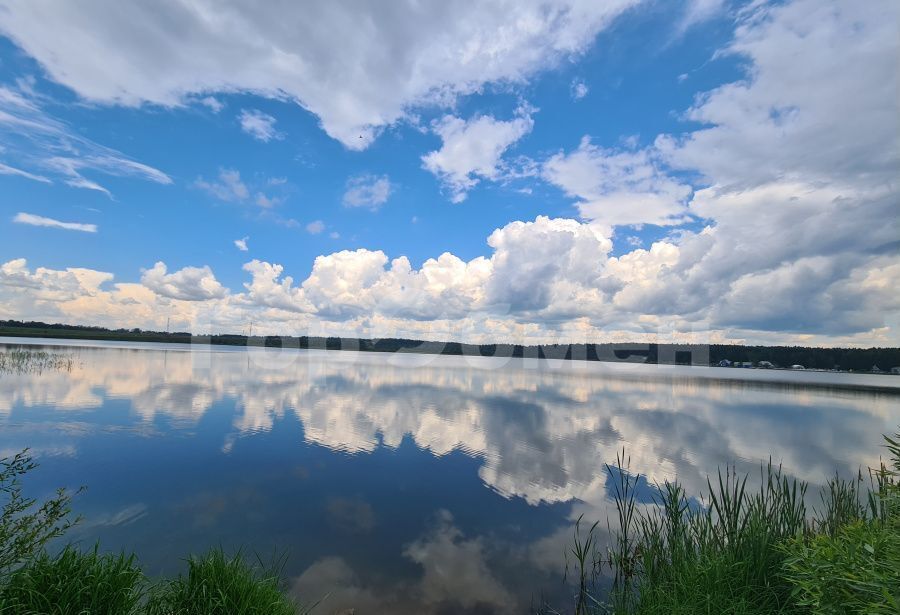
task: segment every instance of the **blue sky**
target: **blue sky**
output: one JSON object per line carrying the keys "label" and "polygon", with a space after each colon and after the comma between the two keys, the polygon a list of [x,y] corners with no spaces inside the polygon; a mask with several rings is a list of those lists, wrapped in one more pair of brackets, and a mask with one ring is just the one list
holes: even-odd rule
{"label": "blue sky", "polygon": [[24,4],[0,1],[0,285],[0,317],[159,328],[167,318],[190,330],[239,330],[252,319],[273,333],[319,332],[520,341],[666,339],[784,343],[897,344],[897,210],[897,19],[892,3],[797,2],[740,4],[707,0],[679,3],[644,1],[487,3],[479,10],[428,2],[382,10],[347,0],[316,10],[277,3],[260,12],[237,0],[211,10],[206,2],[169,1],[148,11],[128,4],[109,12],[102,2]]}

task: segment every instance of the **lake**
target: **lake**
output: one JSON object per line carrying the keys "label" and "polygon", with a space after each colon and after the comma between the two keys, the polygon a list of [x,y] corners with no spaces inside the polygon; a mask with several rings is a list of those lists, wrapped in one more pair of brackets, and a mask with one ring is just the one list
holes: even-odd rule
{"label": "lake", "polygon": [[606,521],[612,484],[605,467],[624,448],[632,471],[646,475],[650,484],[677,477],[691,496],[702,491],[708,474],[727,464],[754,474],[770,458],[790,475],[811,482],[810,502],[830,474],[850,475],[879,461],[882,434],[896,432],[900,423],[900,377],[871,375],[318,351],[279,350],[0,338],[5,348],[27,344],[74,356],[72,371],[0,375],[0,457],[29,446],[40,464],[27,484],[35,495],[46,495],[59,486],[88,486],[74,503],[83,520],[71,537],[88,546],[100,539],[103,549],[136,551],[148,574],[171,574],[183,570],[183,557],[216,546],[244,549],[269,560],[275,552],[289,556],[284,572],[294,593],[309,603],[329,594],[319,612],[394,613],[521,613],[544,597],[568,608],[570,591],[562,579],[575,518]]}

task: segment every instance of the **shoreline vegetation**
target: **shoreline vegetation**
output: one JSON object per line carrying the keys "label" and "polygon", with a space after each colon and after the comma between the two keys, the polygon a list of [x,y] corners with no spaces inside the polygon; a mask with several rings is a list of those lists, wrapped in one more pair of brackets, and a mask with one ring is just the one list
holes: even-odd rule
{"label": "shoreline vegetation", "polygon": [[514,344],[465,344],[457,342],[426,341],[400,338],[371,339],[303,336],[252,336],[233,334],[197,335],[187,332],[165,332],[136,329],[112,329],[91,326],[0,320],[0,337],[53,338],[67,340],[124,341],[304,349],[345,350],[368,352],[403,353],[482,357],[553,359],[575,361],[592,361],[679,365],[744,367],[794,369],[890,374],[893,368],[900,368],[900,348],[830,348],[787,346],[755,346],[731,344],[688,344],[624,343],[522,345]]}
{"label": "shoreline vegetation", "polygon": [[[567,555],[567,573],[572,572],[578,588],[574,600],[574,615],[688,614],[699,613],[764,614],[787,613],[833,614],[860,613],[883,615],[900,613],[900,434],[884,437],[890,461],[852,479],[831,478],[819,494],[819,505],[809,512],[806,506],[807,483],[784,476],[781,468],[770,464],[762,469],[760,487],[754,491],[747,487],[747,478],[727,468],[707,480],[707,490],[698,500],[689,496],[677,481],[658,485],[650,506],[639,506],[637,491],[642,477],[628,473],[624,451],[607,470],[613,481],[617,529],[609,531],[609,548],[599,549],[599,521],[584,532],[581,518],[576,524],[572,546]],[[564,613],[545,605],[539,612],[546,615]]]}
{"label": "shoreline vegetation", "polygon": [[187,560],[187,571],[173,579],[150,579],[143,572],[135,554],[101,552],[99,543],[87,551],[69,543],[56,552],[47,548],[49,544],[65,535],[81,518],[71,516],[73,493],[60,488],[54,496],[40,503],[24,495],[22,478],[37,467],[27,450],[0,460],[0,615],[300,615],[310,612],[287,595],[281,573],[284,560],[278,559],[271,565],[251,561],[241,552],[229,555],[220,549],[213,549],[201,556],[190,556]]}

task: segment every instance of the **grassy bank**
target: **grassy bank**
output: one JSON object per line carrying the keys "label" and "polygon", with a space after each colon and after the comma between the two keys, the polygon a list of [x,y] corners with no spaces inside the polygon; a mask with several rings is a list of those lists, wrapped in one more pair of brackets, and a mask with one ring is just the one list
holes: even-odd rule
{"label": "grassy bank", "polygon": [[61,490],[53,497],[40,503],[23,495],[22,480],[36,466],[26,451],[0,461],[0,615],[295,615],[307,612],[284,592],[279,565],[269,567],[250,562],[239,553],[230,556],[219,550],[213,550],[202,556],[189,558],[186,573],[174,579],[150,580],[143,572],[135,555],[101,553],[98,547],[85,551],[69,545],[54,555],[46,550],[48,543],[63,536],[79,519],[71,519],[71,494]]}
{"label": "grassy bank", "polygon": [[726,613],[741,614],[797,613],[845,613],[900,614],[900,442],[886,437],[891,462],[853,480],[831,479],[820,495],[820,502],[811,512],[805,507],[807,484],[783,476],[780,467],[763,468],[759,489],[748,489],[748,479],[727,470],[708,480],[707,490],[700,502],[690,499],[676,481],[658,486],[654,506],[639,506],[635,495],[640,476],[628,474],[624,457],[611,469],[618,520],[607,551],[597,550],[599,524],[584,532],[578,524],[570,557],[579,585],[573,609],[577,615],[601,613],[630,614]]}
{"label": "grassy bank", "polygon": [[190,557],[187,574],[171,580],[151,581],[143,573],[134,555],[100,554],[96,548],[85,553],[71,546],[54,556],[42,553],[6,576],[0,588],[0,614],[93,615],[294,615],[305,612],[282,591],[282,583],[277,573],[248,563],[240,554],[229,556],[216,549],[201,557]]}

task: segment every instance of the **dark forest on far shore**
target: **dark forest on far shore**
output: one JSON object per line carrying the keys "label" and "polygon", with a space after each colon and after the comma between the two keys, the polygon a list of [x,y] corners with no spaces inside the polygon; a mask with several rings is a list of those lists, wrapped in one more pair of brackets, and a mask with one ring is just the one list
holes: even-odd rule
{"label": "dark forest on far shore", "polygon": [[391,338],[381,339],[293,336],[251,336],[232,334],[198,335],[186,332],[164,332],[135,329],[113,329],[91,326],[0,320],[0,336],[154,342],[340,350],[479,356],[514,357],[598,361],[623,361],[655,364],[718,365],[721,361],[758,364],[766,361],[777,367],[802,366],[807,369],[816,369],[869,372],[874,368],[886,372],[900,365],[900,348],[831,348],[791,346],[711,345],[619,343],[534,345],[530,346],[503,344],[470,344]]}

